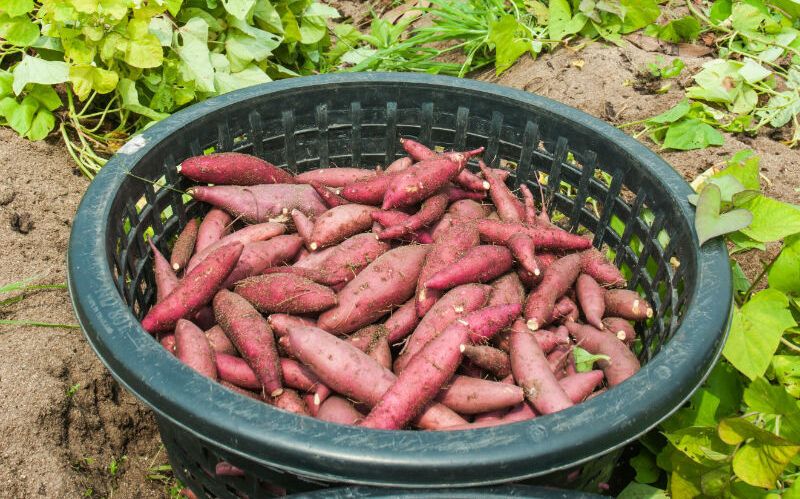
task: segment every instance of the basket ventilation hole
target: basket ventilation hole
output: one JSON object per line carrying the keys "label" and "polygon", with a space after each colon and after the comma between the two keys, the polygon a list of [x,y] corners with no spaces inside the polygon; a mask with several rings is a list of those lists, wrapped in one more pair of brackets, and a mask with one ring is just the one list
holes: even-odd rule
{"label": "basket ventilation hole", "polygon": [[135,204],[135,209],[137,214],[141,213],[142,211],[148,203],[146,197],[143,195]]}

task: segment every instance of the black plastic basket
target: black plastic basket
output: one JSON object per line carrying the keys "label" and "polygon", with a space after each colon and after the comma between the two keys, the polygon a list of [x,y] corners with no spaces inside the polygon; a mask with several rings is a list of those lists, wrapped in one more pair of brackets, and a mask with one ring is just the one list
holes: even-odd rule
{"label": "black plastic basket", "polygon": [[[91,184],[75,217],[68,255],[70,292],[77,316],[92,347],[117,380],[155,411],[163,440],[177,475],[197,492],[226,497],[265,495],[279,487],[295,492],[344,483],[393,487],[469,487],[512,482],[537,477],[559,486],[584,487],[607,477],[621,447],[650,429],[683,404],[705,378],[719,354],[729,325],[731,281],[726,248],[716,241],[699,248],[693,226],[693,211],[686,198],[692,191],[678,173],[651,151],[615,128],[570,107],[528,93],[474,81],[426,75],[365,73],[318,76],[281,81],[233,92],[190,107],[153,126],[120,150]],[[545,194],[552,214],[562,214],[570,229],[591,231],[596,246],[615,251],[617,263],[632,275],[629,285],[640,290],[655,307],[656,316],[641,328],[643,368],[638,374],[606,393],[562,412],[506,426],[460,432],[378,431],[336,425],[288,413],[231,392],[181,364],[140,327],[139,320],[154,300],[152,262],[144,237],[151,232],[162,251],[188,219],[206,209],[180,193],[191,184],[175,172],[178,162],[208,150],[253,152],[294,172],[321,167],[386,164],[402,154],[399,137],[415,137],[425,144],[461,150],[484,146],[486,162],[513,170],[508,182],[514,186],[527,181],[536,192],[541,174],[546,174]],[[247,478],[214,477],[214,465],[223,459],[247,471]],[[166,186],[157,188],[139,178],[157,181]]]}

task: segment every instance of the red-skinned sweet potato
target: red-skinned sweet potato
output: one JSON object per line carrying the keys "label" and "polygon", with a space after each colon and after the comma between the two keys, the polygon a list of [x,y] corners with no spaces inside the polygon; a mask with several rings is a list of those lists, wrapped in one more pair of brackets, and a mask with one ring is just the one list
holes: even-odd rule
{"label": "red-skinned sweet potato", "polygon": [[487,167],[483,161],[479,161],[479,167],[485,179],[489,182],[490,186],[489,193],[501,220],[508,222],[523,222],[525,215],[524,206],[508,188],[504,182],[498,178],[494,171]]}
{"label": "red-skinned sweet potato", "polygon": [[615,316],[630,320],[639,321],[648,319],[653,316],[653,310],[647,302],[636,291],[624,289],[611,289],[604,292],[605,302],[605,314],[609,316]]}
{"label": "red-skinned sweet potato", "polygon": [[284,264],[293,259],[302,246],[303,242],[299,236],[293,234],[289,235],[280,235],[265,241],[258,241],[246,244],[235,267],[222,286],[229,289],[239,281],[248,277],[259,275],[268,268]]}
{"label": "red-skinned sweet potato", "polygon": [[329,208],[332,208],[344,205],[350,202],[340,196],[330,188],[311,180],[309,183],[315,190]]}
{"label": "red-skinned sweet potato", "polygon": [[170,263],[173,270],[177,272],[185,267],[193,254],[199,228],[200,224],[199,220],[195,218],[189,220],[179,235],[173,247],[170,257]]}
{"label": "red-skinned sweet potato", "polygon": [[575,291],[582,311],[587,323],[599,329],[603,329],[602,319],[605,311],[605,307],[604,290],[592,277],[586,274],[581,274],[578,278],[575,284]]}
{"label": "red-skinned sweet potato", "polygon": [[245,186],[261,184],[281,184],[292,183],[293,179],[291,174],[260,158],[251,155],[235,152],[225,152],[187,158],[178,166],[178,172],[194,181],[213,184]]}
{"label": "red-skinned sweet potato", "polygon": [[465,345],[463,352],[464,356],[477,366],[491,373],[500,378],[507,376],[511,373],[510,359],[507,353],[501,350],[488,345]]}
{"label": "red-skinned sweet potato", "polygon": [[156,288],[156,303],[160,302],[173,291],[178,284],[179,280],[168,261],[158,249],[148,236],[148,242],[153,253],[154,268],[154,272]]}
{"label": "red-skinned sweet potato", "polygon": [[602,381],[604,377],[603,371],[599,370],[593,370],[591,371],[576,373],[565,377],[559,380],[559,384],[573,403],[577,404],[584,401],[595,389]]}
{"label": "red-skinned sweet potato", "polygon": [[436,400],[446,406],[460,414],[478,414],[500,409],[512,407],[524,399],[523,390],[516,385],[465,376],[454,375],[442,388],[440,393],[436,395]]}
{"label": "red-skinned sweet potato", "polygon": [[199,226],[193,253],[197,254],[201,252],[209,246],[215,243],[231,231],[233,219],[228,213],[221,209],[217,208],[212,208],[203,219]]}
{"label": "red-skinned sweet potato", "polygon": [[335,167],[333,168],[322,168],[312,170],[298,174],[294,178],[294,183],[305,183],[309,184],[316,183],[323,186],[330,187],[344,187],[350,184],[358,181],[375,177],[378,174],[373,170],[363,168],[347,167]]}
{"label": "red-skinned sweet potato", "polygon": [[258,241],[262,241],[267,240],[284,233],[285,229],[284,224],[267,222],[265,223],[248,226],[224,237],[195,254],[190,260],[186,268],[186,272],[189,273],[197,266],[209,255],[220,247],[231,244],[235,242],[243,245]]}
{"label": "red-skinned sweet potato", "polygon": [[[239,355],[233,344],[219,325],[216,325],[205,331],[205,335],[212,349],[217,353],[225,353],[231,355]],[[213,316],[213,308],[211,312]]]}
{"label": "red-skinned sweet potato", "polygon": [[607,317],[602,320],[604,326],[619,339],[628,346],[632,345],[636,338],[636,333],[634,327],[630,323],[630,322],[622,318],[616,317]]}
{"label": "red-skinned sweet potato", "polygon": [[336,396],[331,396],[322,403],[315,417],[321,420],[346,425],[355,425],[365,416],[356,410],[352,403],[342,397]]}
{"label": "red-skinned sweet potato", "polygon": [[416,307],[415,298],[411,298],[405,303],[393,312],[384,324],[388,334],[387,341],[391,344],[395,343],[409,335],[417,326],[420,320],[416,311]]}
{"label": "red-skinned sweet potato", "polygon": [[310,235],[310,242],[308,248],[313,251],[339,243],[351,236],[367,230],[372,226],[371,212],[376,211],[376,207],[359,204],[347,204],[330,209],[317,217]]}
{"label": "red-skinned sweet potato", "polygon": [[304,314],[323,311],[335,306],[337,302],[336,294],[329,288],[316,283],[303,277],[287,273],[275,273],[251,277],[238,282],[234,291],[251,303],[255,308],[264,313]]}
{"label": "red-skinned sweet potato", "polygon": [[595,279],[601,285],[607,287],[625,287],[626,281],[620,270],[605,258],[600,251],[595,248],[591,248],[581,254],[581,271]]}
{"label": "red-skinned sweet potato", "polygon": [[632,351],[610,331],[600,331],[591,326],[574,323],[567,323],[566,326],[569,330],[571,335],[579,342],[581,347],[593,354],[605,355],[609,357],[609,361],[602,360],[597,363],[604,373],[609,387],[616,386],[640,370],[640,363]]}
{"label": "red-skinned sweet potato", "polygon": [[186,192],[197,200],[206,202],[222,209],[247,222],[254,223],[266,222],[273,217],[290,213],[292,209],[297,209],[309,216],[315,216],[320,215],[329,209],[313,188],[305,184],[263,184],[248,186],[232,186],[223,185],[190,187]]}
{"label": "red-skinned sweet potato", "polygon": [[209,343],[203,331],[194,324],[188,320],[180,319],[177,323],[175,329],[175,341],[176,357],[185,364],[203,375],[215,380],[217,379],[217,372],[214,359],[214,352]]}
{"label": "red-skinned sweet potato", "polygon": [[543,275],[542,281],[536,289],[528,296],[525,306],[525,316],[527,320],[528,327],[533,331],[547,324],[551,318],[556,301],[571,287],[577,278],[580,271],[580,254],[573,253],[558,260],[546,269]]}
{"label": "red-skinned sweet potato", "polygon": [[476,222],[482,240],[495,244],[505,245],[508,239],[519,232],[523,232],[529,235],[537,249],[552,250],[562,250],[566,251],[586,249],[591,246],[591,240],[584,237],[575,235],[560,229],[530,228],[518,223],[511,223],[498,221],[487,218]]}
{"label": "red-skinned sweet potato", "polygon": [[462,284],[477,282],[487,282],[505,273],[512,268],[513,262],[511,254],[507,248],[499,246],[479,245],[469,249],[455,262],[450,266],[437,272],[425,281],[424,287],[429,289],[446,290]]}

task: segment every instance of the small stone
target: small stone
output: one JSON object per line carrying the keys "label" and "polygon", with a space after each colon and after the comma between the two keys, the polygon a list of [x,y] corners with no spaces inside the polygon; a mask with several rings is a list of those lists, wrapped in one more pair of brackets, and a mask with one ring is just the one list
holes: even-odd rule
{"label": "small stone", "polygon": [[12,230],[22,234],[27,234],[33,229],[34,225],[31,215],[27,212],[19,213],[14,212],[11,217],[11,221],[10,221]]}

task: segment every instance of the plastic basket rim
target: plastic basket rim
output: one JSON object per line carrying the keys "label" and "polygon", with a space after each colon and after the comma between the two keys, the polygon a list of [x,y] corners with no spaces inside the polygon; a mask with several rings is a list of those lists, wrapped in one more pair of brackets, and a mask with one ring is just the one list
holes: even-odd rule
{"label": "plastic basket rim", "polygon": [[[89,185],[75,217],[68,252],[68,280],[70,295],[79,323],[93,349],[115,378],[160,416],[200,439],[233,455],[303,476],[337,482],[389,486],[450,486],[435,479],[444,470],[463,472],[459,486],[485,485],[536,476],[572,466],[612,451],[654,427],[686,401],[707,376],[719,356],[730,322],[731,304],[708,290],[732,290],[727,248],[717,240],[699,248],[693,226],[689,223],[698,271],[693,294],[687,299],[684,319],[671,340],[636,375],[607,393],[564,411],[517,424],[457,432],[377,431],[332,424],[280,411],[268,405],[242,397],[192,371],[169,354],[143,330],[116,289],[108,260],[106,236],[111,205],[129,170],[153,147],[187,123],[241,101],[323,85],[374,84],[427,86],[445,91],[453,89],[519,101],[603,136],[633,155],[665,185],[665,191],[689,221],[693,215],[685,195],[692,192],[687,182],[661,158],[634,139],[610,125],[579,110],[541,96],[485,82],[414,73],[345,73],[282,80],[235,91],[188,107],[159,122],[121,149]],[[697,361],[707,364],[700,380],[674,367]],[[141,362],[145,359],[167,366],[169,381],[152,376],[152,367]],[[502,470],[489,477],[480,476],[487,463],[503,463]],[[200,390],[211,395],[204,403],[202,413],[196,409]],[[653,389],[659,393],[646,403],[632,404]],[[220,440],[217,436],[234,436],[239,448]],[[548,458],[547,469],[534,469],[538,459]],[[675,387],[670,391],[658,385],[667,382]],[[179,386],[196,388],[172,391],[167,388]],[[308,455],[314,455],[315,463],[308,463]],[[605,436],[596,428],[607,428]]]}

